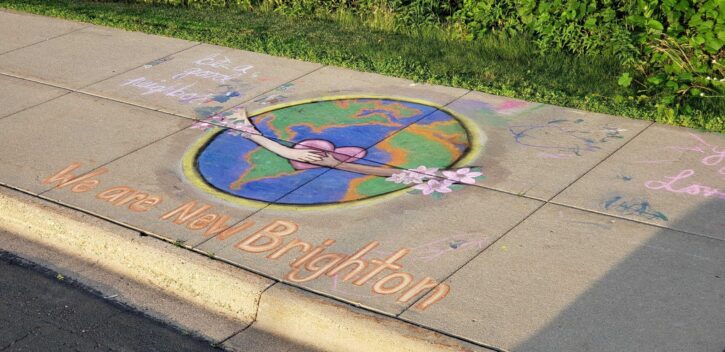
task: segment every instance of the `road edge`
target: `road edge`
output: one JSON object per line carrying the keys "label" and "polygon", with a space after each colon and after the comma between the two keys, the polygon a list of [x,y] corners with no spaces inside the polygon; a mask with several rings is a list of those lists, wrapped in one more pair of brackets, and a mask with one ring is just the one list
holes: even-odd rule
{"label": "road edge", "polygon": [[232,350],[241,349],[245,342],[245,331],[251,327],[282,339],[323,351],[492,351],[487,348],[391,317],[362,309],[259,275],[108,221],[11,188],[0,186],[0,249],[72,278],[85,286],[102,294],[104,298],[113,300],[207,340]]}

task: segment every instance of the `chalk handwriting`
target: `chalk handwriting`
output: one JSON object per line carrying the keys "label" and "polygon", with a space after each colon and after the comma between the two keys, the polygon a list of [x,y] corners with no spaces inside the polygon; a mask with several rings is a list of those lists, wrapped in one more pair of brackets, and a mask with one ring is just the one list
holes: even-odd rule
{"label": "chalk handwriting", "polygon": [[695,140],[697,144],[690,146],[677,146],[667,147],[670,149],[684,151],[689,151],[704,154],[704,157],[700,160],[702,165],[710,167],[720,167],[718,171],[719,174],[725,176],[725,163],[722,162],[725,160],[725,147],[721,147],[708,143],[699,136],[689,132],[689,136]]}
{"label": "chalk handwriting", "polygon": [[165,81],[158,82],[142,77],[128,80],[121,84],[121,86],[129,86],[137,88],[142,91],[141,95],[146,95],[161,94],[165,96],[177,98],[179,101],[187,103],[203,102],[208,100],[214,96],[214,93],[206,93],[208,94],[192,91],[190,90],[195,84],[193,83],[185,85],[178,84],[174,85],[168,85],[164,83]]}
{"label": "chalk handwriting", "polygon": [[657,220],[668,221],[668,217],[663,213],[653,209],[649,202],[645,200],[625,200],[624,197],[618,195],[610,198],[604,201],[603,206],[606,210],[610,210],[618,212],[624,215],[633,215],[650,220]]}
{"label": "chalk handwriting", "polygon": [[[694,177],[696,173],[695,169],[682,169],[678,174],[671,176],[665,176],[658,180],[649,180],[644,183],[645,187],[652,190],[660,190],[680,194],[725,200],[725,189],[721,189],[717,187],[693,182]],[[717,174],[722,177],[725,177],[725,148],[709,143],[699,136],[690,132],[689,135],[694,140],[695,144],[687,146],[674,146],[666,147],[665,149],[696,153],[703,155],[699,161],[701,165],[706,167],[705,171],[715,169]],[[705,172],[701,170],[698,172]]]}
{"label": "chalk handwriting", "polygon": [[665,176],[663,181],[649,181],[645,182],[645,187],[654,190],[662,190],[674,193],[682,193],[690,195],[697,195],[705,197],[714,197],[720,199],[725,199],[725,192],[722,191],[714,187],[706,186],[695,183],[686,184],[686,182],[680,182],[695,175],[695,171],[691,169],[685,169],[675,176]]}
{"label": "chalk handwriting", "polygon": [[[195,66],[187,68],[180,72],[173,74],[166,79],[154,79],[143,76],[130,79],[123,82],[120,86],[137,88],[143,95],[160,95],[177,99],[180,103],[199,104],[206,104],[216,102],[225,102],[232,98],[242,96],[239,90],[240,83],[236,80],[248,74],[255,78],[257,73],[253,71],[254,66],[248,64],[234,65],[228,57],[218,54],[214,54],[191,62]],[[215,89],[206,89],[202,92],[194,88],[197,82],[193,81],[189,82],[190,79],[200,79],[209,80],[220,85]],[[146,64],[144,68],[150,68],[154,66],[171,60],[173,58],[164,58]],[[185,80],[188,84],[172,82]],[[223,93],[219,93],[219,89],[225,89]]]}
{"label": "chalk handwriting", "polygon": [[224,56],[218,60],[219,54],[213,54],[213,55],[194,61],[194,64],[201,66],[209,66],[213,68],[222,68],[236,72],[240,72],[245,74],[249,71],[255,67],[251,65],[245,65],[233,66],[231,61],[228,57]]}
{"label": "chalk handwriting", "polygon": [[[299,230],[299,225],[291,221],[277,219],[255,230],[255,221],[247,220],[240,222],[220,212],[212,205],[192,200],[163,212],[157,220],[185,228],[207,238],[213,237],[220,241],[233,240],[235,249],[250,255],[263,255],[268,260],[286,260],[291,269],[285,277],[289,282],[304,283],[326,276],[332,278],[336,289],[341,282],[359,286],[370,285],[372,293],[376,295],[399,295],[396,301],[402,305],[416,300],[416,309],[424,310],[448,295],[451,287],[428,276],[416,281],[412,274],[402,271],[403,265],[398,263],[412,251],[408,248],[401,248],[383,258],[369,259],[381,242],[371,241],[351,254],[330,252],[330,248],[336,241],[328,238],[318,245],[291,236]],[[139,213],[156,209],[163,201],[162,195],[155,195],[127,186],[114,186],[98,192],[95,196],[96,200]],[[104,167],[77,176],[75,172],[83,166],[79,163],[73,163],[41,181],[44,185],[53,185],[58,189],[66,189],[74,193],[84,193],[96,189],[101,184],[100,177],[109,171]],[[448,248],[457,249],[465,245],[463,239],[448,242]],[[250,234],[240,240],[235,236],[246,231]]]}
{"label": "chalk handwriting", "polygon": [[194,67],[172,76],[172,79],[176,80],[188,77],[196,77],[201,78],[208,79],[221,84],[226,84],[230,80],[241,77],[243,73],[227,75],[216,71],[205,70],[201,68]]}

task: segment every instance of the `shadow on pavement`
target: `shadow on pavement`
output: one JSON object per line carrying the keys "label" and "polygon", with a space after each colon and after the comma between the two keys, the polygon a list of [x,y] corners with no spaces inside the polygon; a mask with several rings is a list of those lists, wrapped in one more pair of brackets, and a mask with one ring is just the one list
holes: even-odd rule
{"label": "shadow on pavement", "polygon": [[[544,327],[522,343],[514,347],[511,351],[704,351],[725,352],[725,242],[721,240],[669,230],[661,229],[612,268]],[[725,215],[725,200],[715,199],[702,205],[709,213]],[[725,234],[725,217],[710,220],[722,222],[721,228]],[[628,233],[620,233],[621,241],[628,241]]]}

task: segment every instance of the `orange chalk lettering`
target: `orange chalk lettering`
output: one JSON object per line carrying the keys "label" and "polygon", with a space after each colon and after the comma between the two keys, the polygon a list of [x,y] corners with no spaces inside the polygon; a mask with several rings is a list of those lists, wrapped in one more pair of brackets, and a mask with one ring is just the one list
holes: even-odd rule
{"label": "orange chalk lettering", "polygon": [[383,261],[375,259],[370,262],[379,266],[368,273],[357,280],[353,281],[353,284],[360,286],[364,285],[368,281],[386,269],[397,270],[403,267],[395,263],[396,261],[402,258],[408,254],[411,250],[403,248],[399,250]]}
{"label": "orange chalk lettering", "polygon": [[[374,293],[383,294],[390,294],[395,293],[401,290],[410,284],[413,280],[413,276],[410,274],[402,272],[396,272],[388,275],[375,283],[372,289]],[[385,286],[387,283],[397,279],[401,281],[394,286],[390,287]]]}
{"label": "orange chalk lettering", "polygon": [[107,201],[113,203],[135,190],[131,188],[124,186],[117,186],[119,187],[114,187],[106,190],[96,195],[96,198]]}
{"label": "orange chalk lettering", "polygon": [[158,204],[162,201],[162,197],[153,195],[155,196],[150,196],[144,199],[132,203],[129,207],[130,210],[136,212],[143,212],[147,211],[154,206]]}
{"label": "orange chalk lettering", "polygon": [[[287,280],[298,283],[307,282],[318,278],[344,258],[343,255],[335,253],[330,253],[321,255],[308,262],[305,266],[305,268],[313,273],[306,278],[298,277],[298,273],[303,269],[300,267],[294,267],[292,271],[285,276]],[[324,262],[325,264],[321,266],[317,266],[320,262]]]}
{"label": "orange chalk lettering", "polygon": [[327,239],[320,245],[316,247],[309,252],[305,255],[295,260],[291,265],[294,269],[304,264],[308,260],[316,256],[330,246],[335,243],[335,240]]}
{"label": "orange chalk lettering", "polygon": [[[235,247],[244,251],[255,253],[259,253],[271,250],[282,244],[282,237],[287,236],[297,231],[298,225],[289,221],[277,220],[236,244]],[[268,241],[257,245],[256,242],[264,238]]]}
{"label": "orange chalk lettering", "polygon": [[[106,173],[108,170],[105,168],[100,168],[92,171],[81,176],[75,176],[71,173],[82,165],[79,163],[73,163],[69,165],[69,166],[55,174],[43,180],[41,184],[51,184],[57,182],[56,188],[61,189],[67,186],[80,183],[83,181],[102,174]],[[88,187],[92,186],[89,183],[87,186]]]}
{"label": "orange chalk lettering", "polygon": [[379,241],[373,241],[368,244],[364,247],[360,249],[356,252],[327,273],[328,276],[333,276],[337,274],[341,271],[350,266],[355,266],[348,274],[343,277],[342,281],[347,281],[351,279],[359,274],[367,268],[368,264],[366,261],[359,259],[372,250],[379,246]]}
{"label": "orange chalk lettering", "polygon": [[100,184],[99,180],[92,179],[94,180],[86,180],[76,185],[71,188],[71,191],[75,193],[79,193],[86,192],[92,189],[93,189]]}
{"label": "orange chalk lettering", "polygon": [[175,220],[172,221],[176,224],[182,224],[213,207],[207,204],[203,204],[202,206],[197,209],[193,209],[196,207],[196,201],[190,201],[171,211],[163,215],[162,215],[160,219],[165,220],[169,219],[175,216],[177,216]]}
{"label": "orange chalk lettering", "polygon": [[429,277],[426,277],[408,290],[399,297],[397,301],[403,303],[410,301],[414,297],[416,296],[424,290],[436,287],[438,284],[436,281]]}
{"label": "orange chalk lettering", "polygon": [[415,308],[422,310],[424,310],[433,304],[443,299],[450,291],[450,287],[446,284],[439,284],[435,289],[427,298],[415,305]]}
{"label": "orange chalk lettering", "polygon": [[199,230],[208,226],[214,222],[219,216],[219,215],[212,213],[206,214],[190,222],[186,227],[191,230]]}
{"label": "orange chalk lettering", "polygon": [[279,249],[267,256],[268,259],[274,260],[278,259],[296,247],[300,247],[300,252],[305,253],[309,251],[313,247],[309,243],[302,241],[298,239],[294,239]]}

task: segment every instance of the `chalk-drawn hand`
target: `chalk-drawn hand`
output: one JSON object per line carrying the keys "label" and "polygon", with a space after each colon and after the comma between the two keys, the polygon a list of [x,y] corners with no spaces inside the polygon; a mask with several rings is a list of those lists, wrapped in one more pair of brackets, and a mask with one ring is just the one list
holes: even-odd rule
{"label": "chalk-drawn hand", "polygon": [[305,162],[309,163],[318,164],[322,161],[325,156],[324,152],[306,149],[296,149],[290,148],[285,151],[283,156],[288,159],[297,161],[301,162]]}
{"label": "chalk-drawn hand", "polygon": [[314,163],[317,165],[333,168],[339,165],[341,162],[333,157],[331,153],[321,153],[323,154],[322,159]]}
{"label": "chalk-drawn hand", "polygon": [[257,129],[251,122],[248,116],[245,107],[233,113],[230,117],[234,120],[236,120],[234,128],[248,134],[255,134],[262,135]]}

